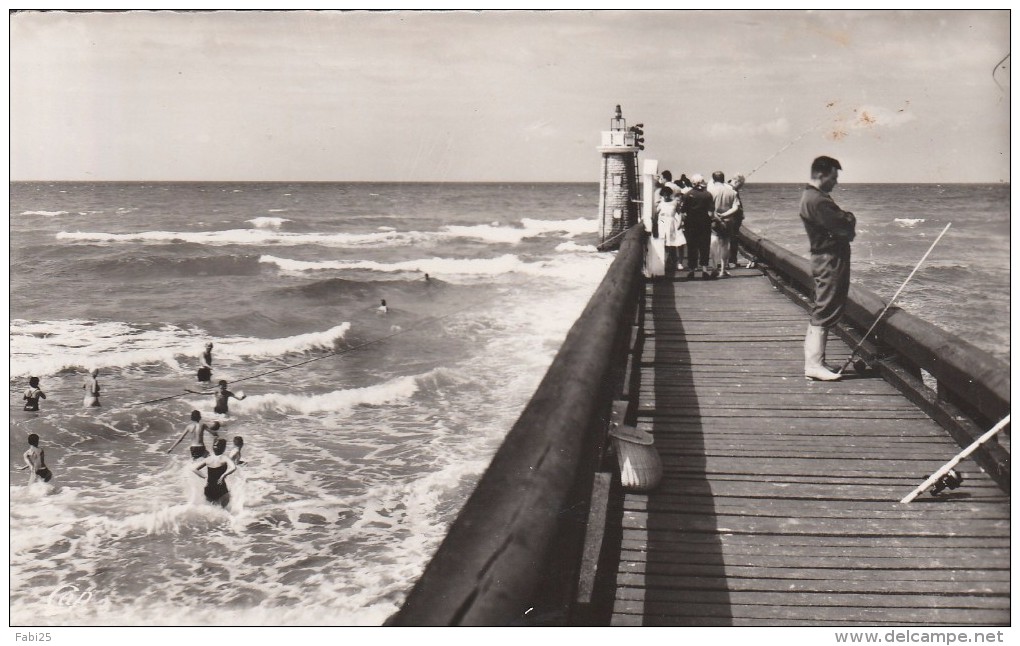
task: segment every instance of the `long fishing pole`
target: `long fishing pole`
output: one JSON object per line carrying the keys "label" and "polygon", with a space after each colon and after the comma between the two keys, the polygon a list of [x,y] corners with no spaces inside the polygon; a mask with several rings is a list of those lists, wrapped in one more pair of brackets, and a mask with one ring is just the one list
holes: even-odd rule
{"label": "long fishing pole", "polygon": [[934,248],[942,238],[951,226],[951,221],[945,227],[910,273],[891,299],[886,305],[871,326],[853,349],[850,355],[844,364],[836,373],[841,375],[851,363],[867,338],[874,330],[889,308],[893,305],[900,294],[927,258]]}
{"label": "long fishing pole", "polygon": [[1010,423],[1011,415],[1007,415],[1001,421],[961,452],[932,475],[928,479],[900,501],[902,504],[908,503],[915,499],[923,490],[932,485],[945,475],[949,473],[957,464],[972,453],[982,444],[998,433]]}
{"label": "long fishing pole", "polygon": [[745,175],[745,180],[749,178],[756,172],[762,168],[789,148],[795,143],[811,132],[817,129],[831,118],[827,115],[814,125],[805,130],[789,141],[778,150],[752,170]]}

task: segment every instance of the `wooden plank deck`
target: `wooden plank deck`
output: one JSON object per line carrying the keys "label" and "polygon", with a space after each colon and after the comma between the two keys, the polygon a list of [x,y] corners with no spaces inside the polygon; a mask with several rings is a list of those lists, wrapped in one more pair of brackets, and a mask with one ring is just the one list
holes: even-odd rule
{"label": "wooden plank deck", "polygon": [[[971,461],[963,462],[964,486],[936,501],[926,493],[908,506],[897,502],[959,450],[948,434],[880,378],[854,378],[835,383],[809,382],[802,377],[806,313],[780,293],[756,270],[739,269],[728,280],[664,280],[646,283],[645,337],[640,365],[638,426],[652,433],[664,464],[664,482],[651,495],[625,494],[622,535],[612,625],[1009,625],[1010,499]],[[850,349],[832,335],[828,345],[829,363],[840,365]]]}

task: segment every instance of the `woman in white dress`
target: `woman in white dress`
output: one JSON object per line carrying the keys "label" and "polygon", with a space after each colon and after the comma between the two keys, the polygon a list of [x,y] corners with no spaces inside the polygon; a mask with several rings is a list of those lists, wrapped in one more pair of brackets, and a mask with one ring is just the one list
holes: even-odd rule
{"label": "woman in white dress", "polygon": [[644,268],[645,277],[652,278],[664,276],[666,268],[666,260],[665,237],[668,228],[671,224],[672,218],[669,213],[675,214],[677,204],[672,198],[672,190],[664,186],[660,191],[661,198],[652,215],[651,222],[645,221],[644,223],[646,230],[650,234],[647,240]]}
{"label": "woman in white dress", "polygon": [[657,208],[659,219],[659,230],[663,237],[665,248],[665,258],[666,274],[673,275],[677,269],[683,269],[680,265],[681,249],[686,243],[686,239],[682,230],[682,215],[679,210],[681,202],[678,194],[674,193],[673,196],[668,197],[664,195]]}

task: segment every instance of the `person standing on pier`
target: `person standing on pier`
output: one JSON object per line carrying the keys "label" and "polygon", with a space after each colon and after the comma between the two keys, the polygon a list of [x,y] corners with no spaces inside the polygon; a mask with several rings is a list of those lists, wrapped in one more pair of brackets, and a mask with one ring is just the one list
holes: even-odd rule
{"label": "person standing on pier", "polygon": [[[728,268],[733,229],[733,220],[740,207],[739,197],[731,185],[725,183],[725,174],[721,171],[715,171],[712,175],[713,182],[708,189],[714,200],[717,222],[716,232],[719,242],[718,257],[713,259],[713,276],[717,276],[721,272],[722,276],[729,276]],[[720,264],[718,268],[714,267],[716,263]]]}
{"label": "person standing on pier", "polygon": [[729,185],[734,189],[737,194],[738,207],[736,212],[732,216],[730,236],[730,251],[727,261],[732,267],[736,267],[738,262],[738,251],[737,236],[740,228],[744,220],[744,209],[740,189],[745,184],[745,179],[743,175],[738,174],[729,180]]}
{"label": "person standing on pier", "polygon": [[825,349],[829,329],[840,320],[844,312],[850,281],[851,243],[855,236],[856,219],[852,213],[840,209],[829,194],[836,186],[841,165],[836,159],[822,155],[813,161],[811,167],[811,178],[802,195],[800,213],[809,240],[810,250],[810,262],[815,285],[815,297],[804,345],[804,374],[807,379],[830,381],[840,379],[841,375],[824,365]]}
{"label": "person standing on pier", "polygon": [[706,183],[702,175],[695,174],[690,178],[693,188],[684,196],[681,209],[684,216],[684,232],[687,243],[688,255],[687,267],[689,272],[687,278],[693,278],[695,270],[700,267],[703,279],[709,278],[709,251],[711,239],[711,223],[715,214],[714,198],[706,189]]}

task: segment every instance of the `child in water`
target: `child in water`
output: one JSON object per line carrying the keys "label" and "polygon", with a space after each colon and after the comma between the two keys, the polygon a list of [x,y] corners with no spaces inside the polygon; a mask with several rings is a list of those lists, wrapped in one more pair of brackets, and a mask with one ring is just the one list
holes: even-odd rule
{"label": "child in water", "polygon": [[100,393],[100,387],[97,378],[99,372],[97,368],[90,371],[90,376],[86,378],[83,388],[86,392],[85,393],[83,404],[84,407],[100,407],[99,399]]}
{"label": "child in water", "polygon": [[227,457],[238,466],[245,464],[245,463],[241,458],[241,453],[244,443],[242,436],[235,436],[233,439],[233,445]]}
{"label": "child in water", "polygon": [[214,413],[226,415],[229,414],[228,401],[230,397],[240,400],[246,399],[246,396],[242,391],[239,396],[227,389],[228,383],[225,379],[218,382],[219,390],[214,393],[215,400]]}
{"label": "child in water", "polygon": [[47,482],[52,478],[52,474],[45,464],[45,459],[44,452],[39,446],[39,436],[33,433],[28,436],[27,440],[30,448],[24,452],[23,457],[29,471],[29,476],[28,485],[40,480]]}
{"label": "child in water", "polygon": [[23,398],[26,402],[24,406],[24,411],[39,411],[39,399],[46,399],[46,395],[40,390],[39,385],[40,381],[38,377],[30,377],[29,387],[25,392]]}

